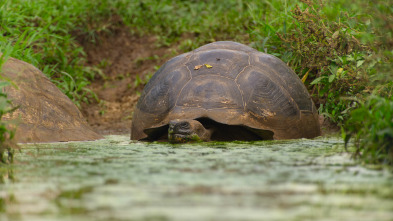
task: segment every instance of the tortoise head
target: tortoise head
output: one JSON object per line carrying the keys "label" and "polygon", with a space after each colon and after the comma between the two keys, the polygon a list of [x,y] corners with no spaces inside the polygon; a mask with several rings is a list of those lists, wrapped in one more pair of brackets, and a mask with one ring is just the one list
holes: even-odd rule
{"label": "tortoise head", "polygon": [[175,119],[177,120],[172,120],[169,122],[168,135],[168,141],[171,143],[180,143],[193,142],[206,141],[210,141],[211,133],[211,131],[205,128],[200,122],[196,120],[186,119]]}

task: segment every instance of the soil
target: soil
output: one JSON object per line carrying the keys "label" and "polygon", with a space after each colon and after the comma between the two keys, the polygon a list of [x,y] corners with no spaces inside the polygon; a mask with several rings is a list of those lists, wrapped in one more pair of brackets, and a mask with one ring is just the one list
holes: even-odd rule
{"label": "soil", "polygon": [[[82,38],[77,38],[87,54],[87,65],[98,69],[102,71],[102,75],[97,75],[89,87],[97,95],[98,99],[90,99],[89,103],[83,103],[81,110],[88,122],[95,131],[103,135],[112,134],[130,134],[131,125],[133,110],[145,83],[135,84],[138,75],[140,79],[145,79],[146,76],[151,75],[156,71],[155,67],[159,67],[169,59],[181,53],[177,51],[177,45],[170,47],[159,47],[156,37],[151,37],[133,35],[128,27],[121,27],[108,33],[99,33],[96,42],[86,41]],[[321,116],[319,120],[322,126],[322,134],[326,135],[339,132],[339,128],[337,126]]]}
{"label": "soil", "polygon": [[95,131],[103,135],[110,134],[129,134],[130,130],[133,111],[135,105],[143,88],[144,83],[135,84],[137,77],[144,80],[146,76],[152,74],[156,71],[155,67],[162,65],[166,60],[170,58],[169,54],[176,54],[172,48],[157,46],[157,41],[155,37],[141,37],[131,34],[130,29],[125,28],[118,28],[110,33],[99,33],[96,42],[86,41],[79,39],[80,44],[83,46],[87,55],[87,65],[103,71],[102,75],[97,75],[89,87],[89,89],[96,93],[98,100],[90,99],[89,104],[83,103],[81,110],[89,123]]}

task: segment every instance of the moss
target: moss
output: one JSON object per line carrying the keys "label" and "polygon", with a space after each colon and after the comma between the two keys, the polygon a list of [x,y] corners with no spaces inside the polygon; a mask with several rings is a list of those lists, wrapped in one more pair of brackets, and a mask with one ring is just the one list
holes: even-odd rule
{"label": "moss", "polygon": [[58,198],[62,198],[77,199],[81,199],[81,198],[84,194],[89,193],[93,191],[93,187],[92,186],[88,186],[86,187],[82,187],[75,190],[69,190],[61,192],[58,196]]}
{"label": "moss", "polygon": [[203,142],[198,135],[194,134],[187,136],[175,136],[171,139],[170,137],[170,143],[178,144],[185,143],[194,143]]}

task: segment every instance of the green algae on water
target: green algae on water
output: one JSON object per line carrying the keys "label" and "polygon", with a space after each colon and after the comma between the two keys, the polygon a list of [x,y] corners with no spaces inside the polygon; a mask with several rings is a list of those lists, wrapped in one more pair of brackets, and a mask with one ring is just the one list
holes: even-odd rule
{"label": "green algae on water", "polygon": [[[341,220],[345,219],[368,220],[390,220],[393,215],[392,174],[383,170],[370,170],[359,165],[351,159],[350,153],[344,152],[343,143],[339,138],[326,138],[277,141],[237,142],[215,142],[182,144],[130,142],[128,136],[109,136],[102,140],[91,142],[76,142],[49,144],[23,145],[21,153],[15,156],[15,164],[11,166],[14,178],[0,184],[1,220],[39,220],[221,220]],[[14,200],[9,202],[11,194]]]}

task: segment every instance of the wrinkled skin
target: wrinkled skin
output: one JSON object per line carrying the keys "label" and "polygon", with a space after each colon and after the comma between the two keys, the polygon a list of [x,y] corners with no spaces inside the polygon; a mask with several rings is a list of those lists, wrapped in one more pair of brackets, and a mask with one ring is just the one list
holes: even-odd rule
{"label": "wrinkled skin", "polygon": [[206,129],[200,122],[196,120],[184,119],[178,119],[176,120],[172,120],[169,122],[168,135],[168,141],[171,143],[182,143],[191,142],[210,141],[211,136],[213,131],[211,130],[213,129]]}

